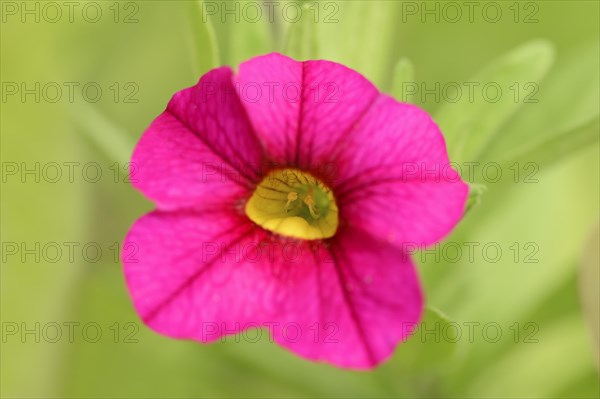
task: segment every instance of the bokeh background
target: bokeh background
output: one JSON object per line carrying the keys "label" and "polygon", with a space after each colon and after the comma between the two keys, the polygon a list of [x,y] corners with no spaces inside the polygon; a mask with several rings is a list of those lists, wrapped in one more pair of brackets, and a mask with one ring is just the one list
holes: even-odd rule
{"label": "bokeh background", "polygon": [[[1,274],[1,394],[2,398],[264,397],[599,397],[598,353],[599,81],[599,3],[595,1],[520,1],[470,2],[349,1],[300,2],[303,17],[295,22],[297,8],[279,0],[271,23],[265,9],[259,20],[247,2],[123,1],[74,2],[72,14],[63,2],[2,1],[1,48],[2,263]],[[365,74],[384,91],[428,109],[443,129],[453,161],[479,163],[470,179],[473,189],[469,212],[439,251],[415,254],[427,296],[429,333],[421,331],[397,349],[392,359],[372,372],[355,372],[306,361],[269,342],[265,333],[258,342],[230,337],[227,342],[205,345],[161,337],[144,326],[133,311],[116,251],[130,224],[153,206],[127,183],[126,163],[139,135],[164,108],[173,93],[194,84],[209,68],[225,64],[235,66],[247,58],[277,50],[298,58],[323,58],[341,62]],[[496,182],[481,170],[492,161],[501,166],[503,177]],[[503,89],[499,98],[482,95],[481,88],[492,81]],[[479,84],[470,100],[464,81]],[[476,243],[473,259],[468,256],[466,243]],[[422,95],[423,87],[435,91],[439,94]],[[456,85],[466,90],[457,99]],[[486,255],[481,248],[494,242]],[[464,251],[456,260],[456,245]],[[223,14],[226,6],[235,14]]]}

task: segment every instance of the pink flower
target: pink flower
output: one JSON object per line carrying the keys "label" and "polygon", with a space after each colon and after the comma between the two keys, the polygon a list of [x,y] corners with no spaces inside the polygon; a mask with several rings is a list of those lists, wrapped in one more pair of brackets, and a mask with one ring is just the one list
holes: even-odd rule
{"label": "pink flower", "polygon": [[175,94],[164,111],[144,133],[131,158],[137,170],[135,187],[155,202],[157,209],[136,221],[124,243],[125,278],[136,310],[147,325],[165,336],[208,342],[255,327],[264,326],[274,341],[305,358],[325,361],[342,367],[371,368],[390,356],[397,344],[411,334],[423,311],[423,296],[414,265],[407,254],[409,247],[433,244],[448,234],[463,215],[468,189],[449,164],[443,136],[431,118],[416,106],[400,103],[383,94],[359,73],[329,61],[298,62],[277,53],[251,59],[241,65],[236,75],[227,66],[213,70],[202,77],[197,85]]}

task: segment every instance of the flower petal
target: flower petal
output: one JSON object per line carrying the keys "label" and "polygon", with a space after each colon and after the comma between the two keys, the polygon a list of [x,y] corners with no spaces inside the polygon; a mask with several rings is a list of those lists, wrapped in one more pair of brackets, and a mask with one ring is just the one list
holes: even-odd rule
{"label": "flower petal", "polygon": [[271,54],[254,58],[240,65],[239,72],[236,78],[239,85],[241,100],[246,109],[257,133],[271,157],[276,163],[284,165],[295,165],[303,169],[315,171],[332,167],[327,156],[335,149],[370,106],[378,94],[377,90],[368,80],[358,73],[340,64],[327,61],[314,61],[298,62],[280,54]]}
{"label": "flower petal", "polygon": [[[279,320],[282,326],[288,326],[287,330],[275,331],[275,340],[300,355],[315,360],[321,360],[348,368],[366,369],[374,367],[391,356],[396,346],[413,332],[420,320],[423,308],[423,297],[415,268],[407,254],[403,253],[397,248],[372,237],[357,229],[347,229],[332,241],[329,250],[323,248],[317,254],[314,269],[309,279],[305,279],[289,294],[288,303],[296,304],[296,308],[290,308]],[[301,336],[294,333],[300,330]]]}
{"label": "flower petal", "polygon": [[380,95],[375,104],[347,136],[342,148],[332,155],[338,172],[332,188],[340,207],[340,217],[352,225],[397,245],[424,246],[437,242],[450,232],[463,216],[468,191],[468,187],[449,163],[444,139],[438,127],[427,113],[415,106],[398,102],[385,95]]}
{"label": "flower petal", "polygon": [[232,80],[232,70],[224,67],[211,71],[202,77],[197,85],[176,93],[169,103],[167,108],[144,133],[133,154],[131,175],[134,185],[148,197],[154,200],[160,209],[175,209],[183,207],[220,205],[246,193],[250,186],[249,181],[256,180],[262,164],[262,150],[255,137],[246,114],[235,92]]}
{"label": "flower petal", "polygon": [[258,264],[249,262],[246,267],[240,267],[243,262],[235,251],[252,250],[248,245],[239,246],[249,243],[248,238],[256,229],[253,224],[230,212],[211,212],[201,213],[184,211],[174,212],[163,212],[157,211],[140,218],[131,229],[123,245],[123,260],[127,285],[134,303],[136,310],[145,323],[160,333],[176,338],[192,338],[206,343],[221,337],[223,329],[227,329],[231,334],[242,330],[235,325],[244,325],[264,316],[260,310],[263,305],[267,309],[270,301],[261,301],[263,293],[267,299],[269,288],[261,285],[265,279],[260,277],[261,271]]}
{"label": "flower petal", "polygon": [[[409,334],[419,320],[423,303],[416,272],[408,257],[397,248],[371,238],[359,230],[344,230],[328,247],[324,243],[284,239],[270,234],[230,213],[154,212],[140,219],[131,230],[124,244],[123,259],[127,284],[137,311],[148,325],[160,333],[177,338],[189,338],[204,342],[214,341],[223,335],[239,332],[252,327],[266,326],[276,341],[302,356],[346,367],[371,368],[392,354],[396,345]],[[127,248],[137,248],[137,254],[128,257]]]}

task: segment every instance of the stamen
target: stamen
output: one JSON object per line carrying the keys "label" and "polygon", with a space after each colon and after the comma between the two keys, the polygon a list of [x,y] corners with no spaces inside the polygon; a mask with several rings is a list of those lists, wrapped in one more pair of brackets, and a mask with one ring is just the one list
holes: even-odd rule
{"label": "stamen", "polygon": [[285,207],[288,212],[291,210],[290,207],[291,204],[298,199],[298,193],[294,192],[289,192],[287,198],[287,202]]}
{"label": "stamen", "polygon": [[315,203],[313,197],[309,194],[305,197],[303,202],[306,204],[311,215],[314,219],[318,219],[319,215],[315,208]]}

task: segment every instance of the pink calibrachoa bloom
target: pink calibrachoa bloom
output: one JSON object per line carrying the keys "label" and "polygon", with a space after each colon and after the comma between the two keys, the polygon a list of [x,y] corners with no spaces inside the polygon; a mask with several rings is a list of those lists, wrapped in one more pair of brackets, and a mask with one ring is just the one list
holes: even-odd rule
{"label": "pink calibrachoa bloom", "polygon": [[415,268],[407,253],[406,244],[431,245],[447,235],[463,215],[468,189],[449,163],[443,136],[431,118],[417,106],[401,103],[380,92],[362,75],[340,64],[326,61],[298,62],[279,54],[268,54],[243,63],[236,74],[226,66],[204,74],[197,85],[175,94],[162,114],[146,129],[131,158],[137,172],[135,186],[156,204],[157,209],[139,219],[130,230],[123,247],[138,249],[134,256],[123,255],[126,280],[136,310],[147,325],[163,335],[206,342],[253,327],[266,326],[275,341],[301,356],[351,368],[371,368],[390,356],[396,345],[410,334],[422,315],[423,297]]}

